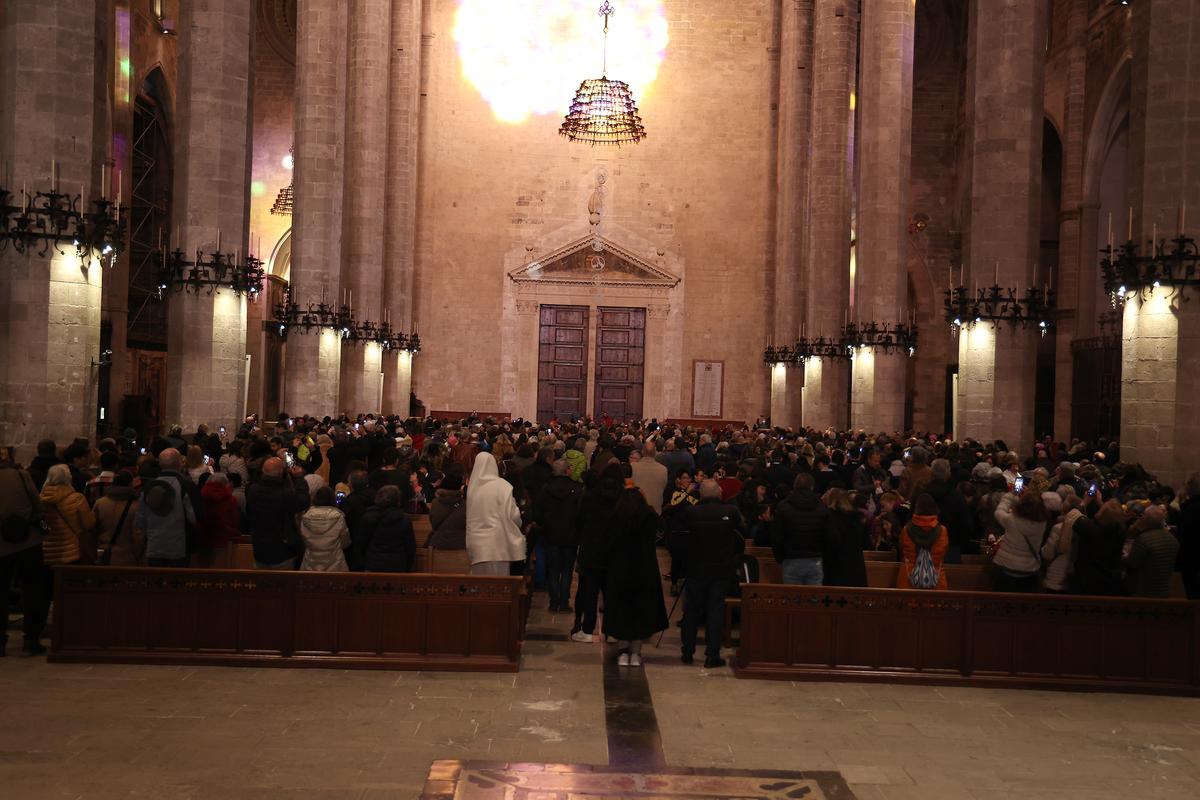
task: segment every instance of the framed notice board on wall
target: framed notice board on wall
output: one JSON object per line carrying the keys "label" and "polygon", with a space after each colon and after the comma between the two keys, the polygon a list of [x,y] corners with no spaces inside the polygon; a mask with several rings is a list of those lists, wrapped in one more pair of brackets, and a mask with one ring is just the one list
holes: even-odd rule
{"label": "framed notice board on wall", "polygon": [[693,360],[692,416],[698,418],[721,418],[723,414],[723,361]]}

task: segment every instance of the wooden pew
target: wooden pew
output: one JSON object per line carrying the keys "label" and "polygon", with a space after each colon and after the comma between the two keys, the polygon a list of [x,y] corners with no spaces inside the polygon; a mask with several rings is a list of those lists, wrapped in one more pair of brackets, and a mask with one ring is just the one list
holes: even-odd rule
{"label": "wooden pew", "polygon": [[741,636],[734,669],[739,678],[871,681],[1123,691],[1200,695],[1200,603],[1194,601],[943,591],[937,592],[746,584],[741,599]]}
{"label": "wooden pew", "polygon": [[53,638],[48,660],[56,662],[146,663],[196,665],[361,668],[516,672],[519,666],[525,581],[520,577],[136,568],[68,566],[57,569]]}

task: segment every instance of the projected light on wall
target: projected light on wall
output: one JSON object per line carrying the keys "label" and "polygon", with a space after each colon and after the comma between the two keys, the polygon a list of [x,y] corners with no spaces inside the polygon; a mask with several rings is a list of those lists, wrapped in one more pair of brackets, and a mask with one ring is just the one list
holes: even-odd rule
{"label": "projected light on wall", "polygon": [[[600,0],[460,0],[453,32],[465,78],[490,106],[497,121],[520,124],[534,115],[562,115],[581,80],[598,76],[601,67],[602,21],[597,14]],[[627,82],[640,102],[656,77],[668,43],[668,28],[662,0],[612,0],[616,8],[608,41],[608,76]]]}

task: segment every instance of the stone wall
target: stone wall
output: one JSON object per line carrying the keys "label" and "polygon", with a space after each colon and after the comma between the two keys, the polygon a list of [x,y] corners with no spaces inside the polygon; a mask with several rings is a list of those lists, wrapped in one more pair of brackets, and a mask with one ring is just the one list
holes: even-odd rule
{"label": "stone wall", "polygon": [[[679,406],[666,411],[687,414],[691,409],[692,359],[724,360],[729,366],[724,383],[725,417],[752,419],[768,409],[768,371],[759,365],[767,330],[762,298],[769,296],[766,255],[771,234],[769,197],[773,188],[770,49],[775,2],[756,0],[734,4],[664,3],[671,37],[656,80],[638,100],[649,135],[643,143],[618,149],[572,144],[557,135],[561,115],[534,116],[518,125],[497,121],[479,93],[464,80],[453,36],[454,3],[427,4],[421,147],[416,310],[425,351],[415,359],[413,385],[430,408],[498,407],[502,382],[499,298],[505,282],[505,253],[529,247],[532,259],[566,244],[586,221],[597,168],[604,167],[608,175],[602,225],[625,230],[647,246],[637,254],[652,262],[665,257],[682,268],[687,288],[686,309],[671,309],[683,317],[683,355],[663,380],[679,385]],[[662,370],[661,353],[653,340],[647,343],[647,374]],[[618,16],[610,36],[622,35]],[[536,351],[535,339],[517,345]]]}

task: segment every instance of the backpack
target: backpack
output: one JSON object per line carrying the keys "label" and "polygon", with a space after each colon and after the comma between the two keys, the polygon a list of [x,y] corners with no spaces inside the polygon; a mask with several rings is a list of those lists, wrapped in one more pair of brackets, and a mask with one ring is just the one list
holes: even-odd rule
{"label": "backpack", "polygon": [[938,587],[939,575],[939,570],[935,568],[930,550],[926,548],[919,548],[913,567],[908,574],[909,585],[915,589],[932,589]]}

